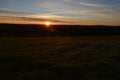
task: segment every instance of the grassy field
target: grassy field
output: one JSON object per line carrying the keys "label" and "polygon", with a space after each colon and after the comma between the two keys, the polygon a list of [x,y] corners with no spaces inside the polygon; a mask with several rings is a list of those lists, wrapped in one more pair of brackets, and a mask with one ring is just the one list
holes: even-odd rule
{"label": "grassy field", "polygon": [[21,37],[1,37],[0,40],[0,80],[119,80],[120,78],[120,36],[105,36],[95,37],[97,36],[91,37],[84,36],[82,37],[38,37],[40,38],[34,37],[27,37],[29,38]]}

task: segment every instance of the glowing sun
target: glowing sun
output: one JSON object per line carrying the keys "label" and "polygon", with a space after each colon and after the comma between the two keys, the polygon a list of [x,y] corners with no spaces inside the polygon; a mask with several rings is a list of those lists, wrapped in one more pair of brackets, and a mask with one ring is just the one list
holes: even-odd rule
{"label": "glowing sun", "polygon": [[45,24],[48,28],[52,23],[48,21],[46,21]]}

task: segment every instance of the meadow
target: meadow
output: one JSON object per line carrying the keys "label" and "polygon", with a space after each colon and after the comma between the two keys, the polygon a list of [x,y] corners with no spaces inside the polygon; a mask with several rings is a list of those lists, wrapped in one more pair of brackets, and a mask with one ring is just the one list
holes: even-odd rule
{"label": "meadow", "polygon": [[120,36],[81,36],[77,37],[0,37],[0,80],[119,80],[120,78]]}

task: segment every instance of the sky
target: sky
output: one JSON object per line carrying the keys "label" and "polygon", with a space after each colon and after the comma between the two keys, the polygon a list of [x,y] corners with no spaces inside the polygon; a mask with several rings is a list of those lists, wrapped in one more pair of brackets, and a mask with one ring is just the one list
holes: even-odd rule
{"label": "sky", "polygon": [[83,25],[120,25],[120,0],[0,0],[0,23],[9,23],[26,24],[41,24],[46,21],[50,21],[54,24],[71,24],[78,25],[76,24]]}

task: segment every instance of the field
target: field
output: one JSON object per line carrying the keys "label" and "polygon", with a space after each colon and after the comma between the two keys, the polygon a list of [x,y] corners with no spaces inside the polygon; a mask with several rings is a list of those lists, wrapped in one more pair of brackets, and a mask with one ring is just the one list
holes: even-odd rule
{"label": "field", "polygon": [[119,80],[120,78],[120,36],[88,36],[83,36],[79,37],[1,37],[0,40],[0,80]]}

